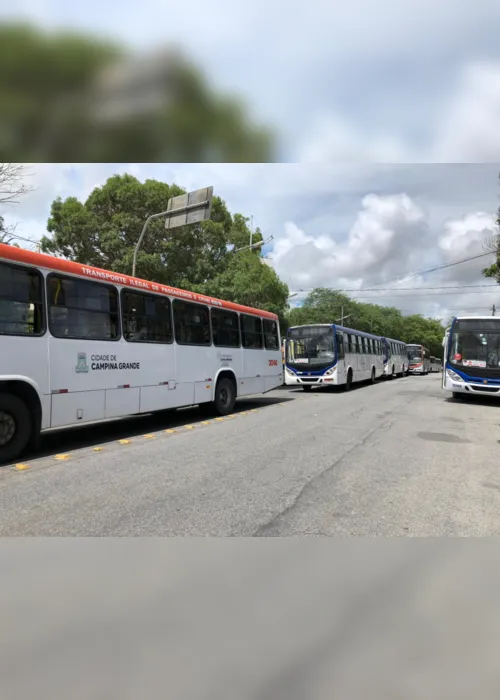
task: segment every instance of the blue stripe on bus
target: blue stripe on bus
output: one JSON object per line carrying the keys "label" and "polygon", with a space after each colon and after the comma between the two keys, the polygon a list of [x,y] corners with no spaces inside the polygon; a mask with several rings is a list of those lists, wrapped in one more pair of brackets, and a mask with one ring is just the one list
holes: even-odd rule
{"label": "blue stripe on bus", "polygon": [[304,375],[309,376],[321,376],[327,371],[337,366],[337,360],[335,363],[329,366],[322,370],[318,370],[314,371],[310,370],[298,370],[289,366],[286,362],[285,364],[286,368],[290,371],[296,374]]}
{"label": "blue stripe on bus", "polygon": [[465,381],[471,383],[479,383],[483,384],[485,379],[487,380],[488,384],[500,385],[500,379],[487,378],[483,377],[479,378],[480,377],[473,377],[467,374],[453,366],[448,363],[446,365],[446,369],[449,369],[457,374]]}

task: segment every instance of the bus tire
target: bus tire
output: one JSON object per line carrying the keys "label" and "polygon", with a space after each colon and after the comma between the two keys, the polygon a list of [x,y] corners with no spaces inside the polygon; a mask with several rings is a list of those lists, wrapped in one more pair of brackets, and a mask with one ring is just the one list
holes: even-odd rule
{"label": "bus tire", "polygon": [[305,392],[310,392],[312,390],[312,386],[310,385],[303,385],[302,387]]}
{"label": "bus tire", "polygon": [[395,368],[393,364],[390,376],[390,379],[393,380],[396,378]]}
{"label": "bus tire", "polygon": [[230,414],[233,411],[236,399],[236,390],[235,383],[227,377],[222,377],[217,383],[215,391],[215,395],[213,404],[217,413],[222,416]]}
{"label": "bus tire", "polygon": [[376,377],[375,368],[372,368],[371,377],[371,384],[375,384],[376,382]]}
{"label": "bus tire", "polygon": [[352,373],[351,369],[349,369],[347,375],[345,384],[343,385],[344,391],[349,392],[352,388]]}
{"label": "bus tire", "polygon": [[458,392],[452,392],[452,398],[457,401],[461,401],[462,400],[464,395],[462,393]]}
{"label": "bus tire", "polygon": [[32,419],[29,411],[24,401],[15,395],[6,393],[0,393],[0,463],[11,461],[19,456],[25,449],[30,441],[32,434]]}

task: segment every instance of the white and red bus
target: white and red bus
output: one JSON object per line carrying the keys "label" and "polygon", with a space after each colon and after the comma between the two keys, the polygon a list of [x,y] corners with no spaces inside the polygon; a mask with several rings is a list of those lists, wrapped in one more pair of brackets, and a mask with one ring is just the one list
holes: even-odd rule
{"label": "white and red bus", "polygon": [[424,346],[420,344],[408,344],[407,347],[408,354],[409,372],[411,374],[420,374],[427,375],[430,371],[430,367],[431,363],[429,350]]}
{"label": "white and red bus", "polygon": [[268,392],[282,385],[282,361],[279,322],[275,314],[50,256],[0,244],[0,462],[15,459],[30,443],[35,446],[42,431],[199,404],[211,404],[222,415],[232,412],[237,397]]}

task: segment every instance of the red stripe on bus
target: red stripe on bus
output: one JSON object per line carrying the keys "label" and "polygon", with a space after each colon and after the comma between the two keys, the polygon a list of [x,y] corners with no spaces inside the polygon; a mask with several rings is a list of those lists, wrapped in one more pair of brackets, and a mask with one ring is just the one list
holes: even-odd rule
{"label": "red stripe on bus", "polygon": [[270,319],[277,321],[279,316],[270,312],[249,307],[207,296],[202,295],[119,273],[115,273],[95,267],[74,262],[44,254],[0,243],[0,258],[30,265],[36,267],[78,276],[86,279],[105,282],[144,291],[150,292],[194,302],[213,306]]}

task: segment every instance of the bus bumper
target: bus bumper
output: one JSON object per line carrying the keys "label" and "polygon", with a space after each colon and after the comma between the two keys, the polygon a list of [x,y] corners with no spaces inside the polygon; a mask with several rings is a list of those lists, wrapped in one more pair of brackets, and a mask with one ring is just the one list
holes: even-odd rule
{"label": "bus bumper", "polygon": [[472,396],[471,395],[495,398],[500,398],[500,385],[487,385],[469,382],[453,379],[446,373],[444,383],[444,389],[451,392]]}
{"label": "bus bumper", "polygon": [[310,377],[304,376],[298,376],[289,372],[290,371],[285,370],[285,384],[288,386],[329,386],[336,385],[337,381],[337,373],[336,369],[331,375],[312,376]]}

